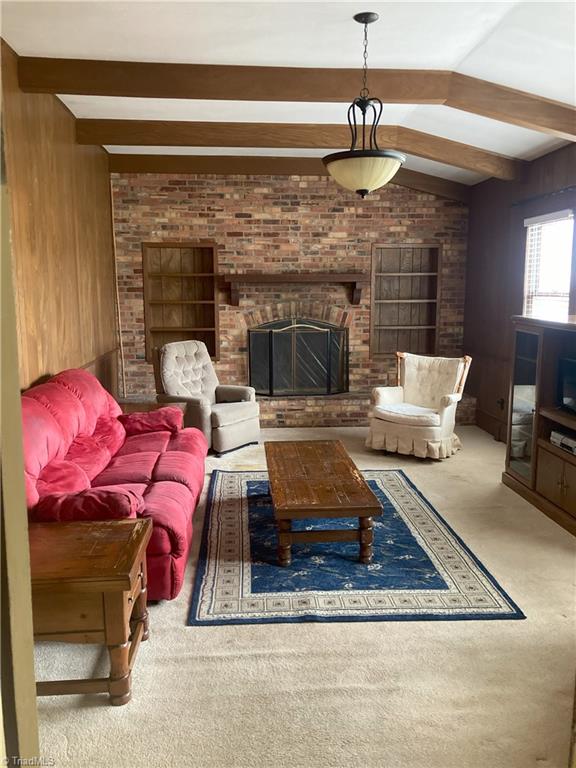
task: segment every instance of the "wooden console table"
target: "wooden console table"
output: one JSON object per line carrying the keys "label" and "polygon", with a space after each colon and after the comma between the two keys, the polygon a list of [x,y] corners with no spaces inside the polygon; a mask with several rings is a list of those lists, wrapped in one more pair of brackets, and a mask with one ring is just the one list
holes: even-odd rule
{"label": "wooden console table", "polygon": [[107,646],[110,662],[110,673],[108,678],[66,680],[37,682],[37,696],[82,693],[108,693],[112,705],[125,705],[131,698],[131,673],[140,641],[148,638],[148,615],[146,605],[146,548],[152,533],[151,520],[131,519],[118,521],[53,523],[31,523],[29,527],[34,635],[35,639],[65,642],[103,644]]}

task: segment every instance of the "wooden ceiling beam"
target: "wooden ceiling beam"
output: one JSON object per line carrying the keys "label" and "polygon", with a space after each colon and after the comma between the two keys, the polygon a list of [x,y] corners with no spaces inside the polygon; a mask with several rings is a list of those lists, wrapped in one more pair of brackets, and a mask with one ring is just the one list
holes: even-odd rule
{"label": "wooden ceiling beam", "polygon": [[[324,102],[349,102],[357,93],[359,85],[359,69],[270,67],[109,61],[28,57],[20,57],[18,62],[20,87],[27,92],[132,97],[261,101]],[[572,106],[469,76],[443,70],[417,70],[375,69],[370,71],[371,92],[380,96],[385,103],[440,104],[567,139],[576,141],[576,110]]]}
{"label": "wooden ceiling beam", "polygon": [[[262,101],[328,102],[348,102],[357,95],[360,86],[361,74],[358,69],[306,68],[105,61],[96,60],[19,57],[19,82],[21,89],[27,92],[135,97]],[[370,71],[370,86],[373,93],[383,93],[387,103],[442,104],[448,96],[451,72],[440,70],[407,70],[383,69]]]}
{"label": "wooden ceiling beam", "polygon": [[[185,121],[78,119],[76,123],[77,142],[82,144],[226,147],[256,147],[335,148],[350,145],[350,131],[346,125],[326,125],[267,123],[246,123]],[[383,146],[393,142],[397,135],[394,127],[382,126],[378,135]]]}
{"label": "wooden ceiling beam", "polygon": [[[111,172],[128,173],[203,174],[217,175],[320,176],[329,175],[320,158],[305,158],[254,156],[217,156],[109,154],[109,168]],[[392,183],[398,185],[466,203],[469,201],[470,188],[463,184],[407,169],[401,168],[394,177]]]}
{"label": "wooden ceiling beam", "polygon": [[397,126],[396,148],[407,153],[453,166],[477,172],[492,177],[508,180],[515,179],[523,162],[511,158],[466,144],[454,141],[401,126]]}
{"label": "wooden ceiling beam", "polygon": [[[76,122],[78,144],[227,147],[319,148],[328,149],[343,148],[349,146],[350,136],[348,127],[343,125],[259,123],[218,123],[171,121],[109,120],[91,120],[81,119]],[[381,148],[392,148],[439,162],[473,171],[486,176],[509,180],[515,177],[518,165],[515,160],[468,145],[398,126],[383,125],[378,130],[378,141]]]}
{"label": "wooden ceiling beam", "polygon": [[570,105],[537,96],[482,80],[457,73],[451,73],[448,99],[443,103],[450,107],[559,137],[571,141],[576,141],[576,109]]}

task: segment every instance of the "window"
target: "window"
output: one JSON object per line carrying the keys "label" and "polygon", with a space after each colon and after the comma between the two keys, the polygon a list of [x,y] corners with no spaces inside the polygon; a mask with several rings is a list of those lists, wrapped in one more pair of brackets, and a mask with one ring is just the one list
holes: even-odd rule
{"label": "window", "polygon": [[524,301],[523,315],[544,319],[565,322],[573,309],[576,297],[571,297],[572,274],[576,271],[573,253],[573,239],[574,219],[572,210],[566,210],[527,219],[523,222],[526,228],[526,247]]}

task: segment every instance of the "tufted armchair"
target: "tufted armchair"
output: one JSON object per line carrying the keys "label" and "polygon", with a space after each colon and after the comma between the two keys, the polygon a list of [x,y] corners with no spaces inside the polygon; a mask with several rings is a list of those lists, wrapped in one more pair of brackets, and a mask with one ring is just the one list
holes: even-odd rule
{"label": "tufted armchair", "polygon": [[423,458],[445,459],[461,448],[460,440],[454,432],[456,408],[460,400],[472,358],[467,356],[460,358],[444,358],[423,356],[397,352],[398,379],[399,385],[395,387],[378,387],[373,389],[369,433],[366,443],[367,447],[405,454],[411,454]]}
{"label": "tufted armchair", "polygon": [[205,343],[194,340],[169,343],[163,346],[155,360],[155,370],[158,402],[187,402],[184,420],[185,427],[197,427],[204,433],[210,446],[219,454],[259,441],[260,432],[259,417],[259,405],[255,400],[255,389],[247,386],[220,385]]}

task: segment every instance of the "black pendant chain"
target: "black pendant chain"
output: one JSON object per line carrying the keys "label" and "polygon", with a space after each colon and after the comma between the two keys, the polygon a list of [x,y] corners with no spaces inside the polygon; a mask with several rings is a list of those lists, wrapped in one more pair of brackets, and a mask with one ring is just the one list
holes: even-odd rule
{"label": "black pendant chain", "polygon": [[366,22],[364,25],[364,40],[363,63],[363,86],[360,92],[360,97],[366,100],[370,92],[367,86],[368,64],[367,66],[368,50],[368,25]]}

